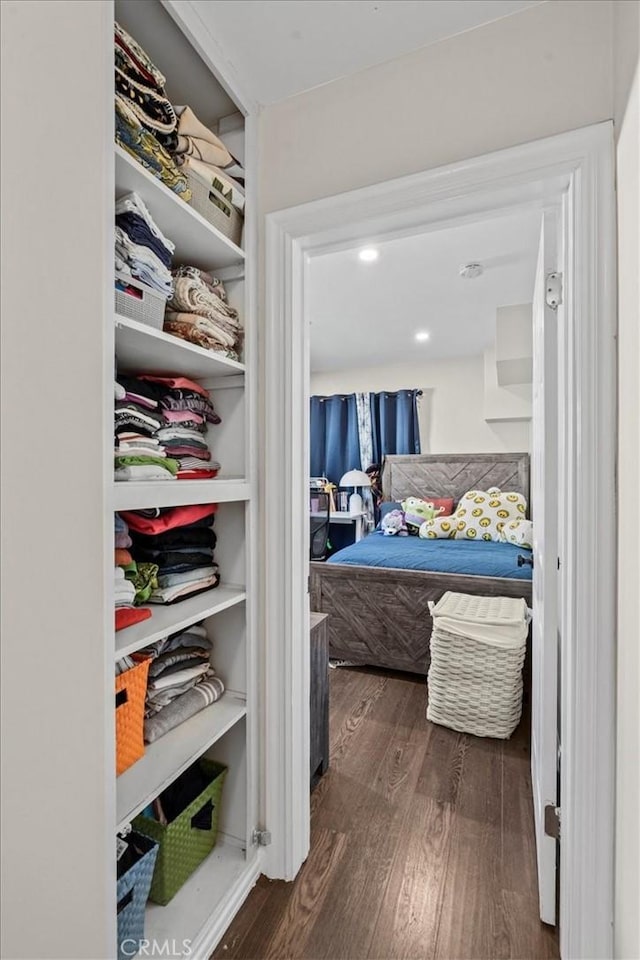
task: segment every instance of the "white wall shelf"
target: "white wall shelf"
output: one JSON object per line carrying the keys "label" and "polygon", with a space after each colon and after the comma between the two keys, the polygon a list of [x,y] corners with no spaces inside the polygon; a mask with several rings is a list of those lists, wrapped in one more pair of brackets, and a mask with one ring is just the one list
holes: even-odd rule
{"label": "white wall shelf", "polygon": [[180,505],[245,501],[250,498],[250,485],[244,478],[235,477],[209,480],[165,480],[144,482],[140,481],[126,481],[114,482],[114,507],[115,511],[130,510],[138,510],[153,507],[166,508]]}
{"label": "white wall shelf", "polygon": [[144,756],[117,778],[117,830],[121,829],[212,745],[237,723],[246,713],[246,701],[237,694],[226,692],[221,699],[203,710],[153,743],[148,745]]}
{"label": "white wall shelf", "polygon": [[246,599],[246,593],[243,587],[221,584],[216,588],[176,604],[166,606],[153,604],[146,605],[152,612],[151,618],[116,632],[115,639],[115,661],[169,635],[242,602]]}
{"label": "white wall shelf", "polygon": [[[248,854],[237,846],[219,841],[215,848],[170,902],[165,906],[149,903],[146,910],[145,927],[145,938],[158,943],[174,942],[177,951],[186,950],[183,940],[191,940],[191,956],[207,956],[210,917],[217,912],[224,913],[232,901],[234,885],[238,883],[246,873],[248,860],[256,859],[251,849]],[[257,867],[247,878],[248,884],[252,886],[258,872]],[[173,955],[177,957],[181,954],[177,952]]]}
{"label": "white wall shelf", "polygon": [[157,329],[126,317],[115,315],[115,346],[119,373],[170,375],[179,370],[181,374],[192,379],[235,377],[244,375],[245,369],[243,364],[189,343]]}
{"label": "white wall shelf", "polygon": [[134,190],[143,199],[155,221],[166,236],[175,243],[176,248],[173,258],[174,264],[185,263],[207,270],[216,267],[225,267],[244,261],[244,251],[233,243],[206,220],[194,209],[143,167],[120,147],[115,145],[115,172],[116,198]]}

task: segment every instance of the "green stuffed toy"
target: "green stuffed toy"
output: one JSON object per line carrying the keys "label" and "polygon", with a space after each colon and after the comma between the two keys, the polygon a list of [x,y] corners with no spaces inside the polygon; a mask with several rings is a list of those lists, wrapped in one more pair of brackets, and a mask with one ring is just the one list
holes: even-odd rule
{"label": "green stuffed toy", "polygon": [[435,508],[433,503],[425,501],[419,498],[410,497],[402,501],[402,509],[405,514],[405,523],[410,534],[417,535],[422,524],[428,520],[434,519],[437,515],[443,511],[444,507]]}

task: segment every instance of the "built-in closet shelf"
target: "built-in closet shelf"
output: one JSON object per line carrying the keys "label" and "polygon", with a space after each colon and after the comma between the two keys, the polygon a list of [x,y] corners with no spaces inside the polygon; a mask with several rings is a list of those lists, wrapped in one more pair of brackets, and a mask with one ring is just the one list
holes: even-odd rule
{"label": "built-in closet shelf", "polygon": [[115,511],[144,509],[154,507],[164,508],[172,506],[245,501],[250,498],[250,485],[246,479],[238,477],[206,480],[130,481],[114,482],[114,507]]}
{"label": "built-in closet shelf", "polygon": [[217,267],[224,267],[244,261],[244,251],[233,243],[158,179],[147,171],[120,147],[115,145],[115,174],[116,198],[134,190],[145,202],[154,220],[168,239],[174,243],[176,248],[173,258],[175,264],[188,264],[207,270]]}
{"label": "built-in closet shelf", "polygon": [[246,715],[246,700],[233,692],[226,692],[222,698],[146,747],[145,755],[117,778],[117,829],[119,830],[142,810],[192,763]]}
{"label": "built-in closet shelf", "polygon": [[244,376],[245,368],[243,364],[194,345],[137,321],[115,314],[115,348],[119,373],[170,375],[180,374],[196,380],[214,377]]}
{"label": "built-in closet shelf", "polygon": [[216,588],[189,599],[167,606],[149,604],[147,608],[152,611],[152,618],[116,632],[115,639],[115,660],[119,659],[204,619],[221,612],[245,600],[246,594],[244,587],[222,584]]}
{"label": "built-in closet shelf", "polygon": [[[175,957],[180,956],[179,950],[185,950],[183,940],[192,941],[190,947],[191,953],[184,956],[204,956],[199,944],[207,934],[211,916],[233,898],[233,888],[247,868],[247,855],[241,848],[219,841],[213,851],[204,861],[170,902],[165,906],[148,903],[145,919],[145,939],[158,943],[175,942]],[[249,856],[256,856],[251,850]]]}

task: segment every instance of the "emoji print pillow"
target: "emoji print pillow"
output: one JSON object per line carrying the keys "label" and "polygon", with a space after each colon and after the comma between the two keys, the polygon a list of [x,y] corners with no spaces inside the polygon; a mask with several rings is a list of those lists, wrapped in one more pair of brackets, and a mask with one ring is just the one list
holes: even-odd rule
{"label": "emoji print pillow", "polygon": [[525,497],[516,492],[502,492],[495,486],[486,491],[472,490],[464,494],[453,514],[447,517],[438,517],[424,522],[420,528],[420,537],[425,539],[442,538],[499,541],[502,540],[502,530],[508,522],[525,519],[527,506]]}

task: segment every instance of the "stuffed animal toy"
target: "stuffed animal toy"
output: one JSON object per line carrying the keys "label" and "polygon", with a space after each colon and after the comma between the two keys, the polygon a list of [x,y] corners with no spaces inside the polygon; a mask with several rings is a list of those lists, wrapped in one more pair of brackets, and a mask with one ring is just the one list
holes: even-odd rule
{"label": "stuffed animal toy", "polygon": [[409,533],[417,535],[423,523],[434,518],[443,511],[444,507],[435,508],[433,503],[425,501],[419,498],[410,497],[402,502],[402,506],[405,516],[405,520]]}
{"label": "stuffed animal toy", "polygon": [[381,530],[385,536],[394,536],[392,535],[404,536],[408,536],[404,513],[400,510],[392,510],[385,515],[381,522]]}
{"label": "stuffed animal toy", "polygon": [[424,522],[418,534],[423,538],[451,538],[493,541],[501,541],[503,529],[508,521],[526,520],[526,500],[521,494],[514,492],[502,492],[498,487],[493,487],[486,491],[472,489],[463,495],[453,515],[445,518],[439,517]]}

